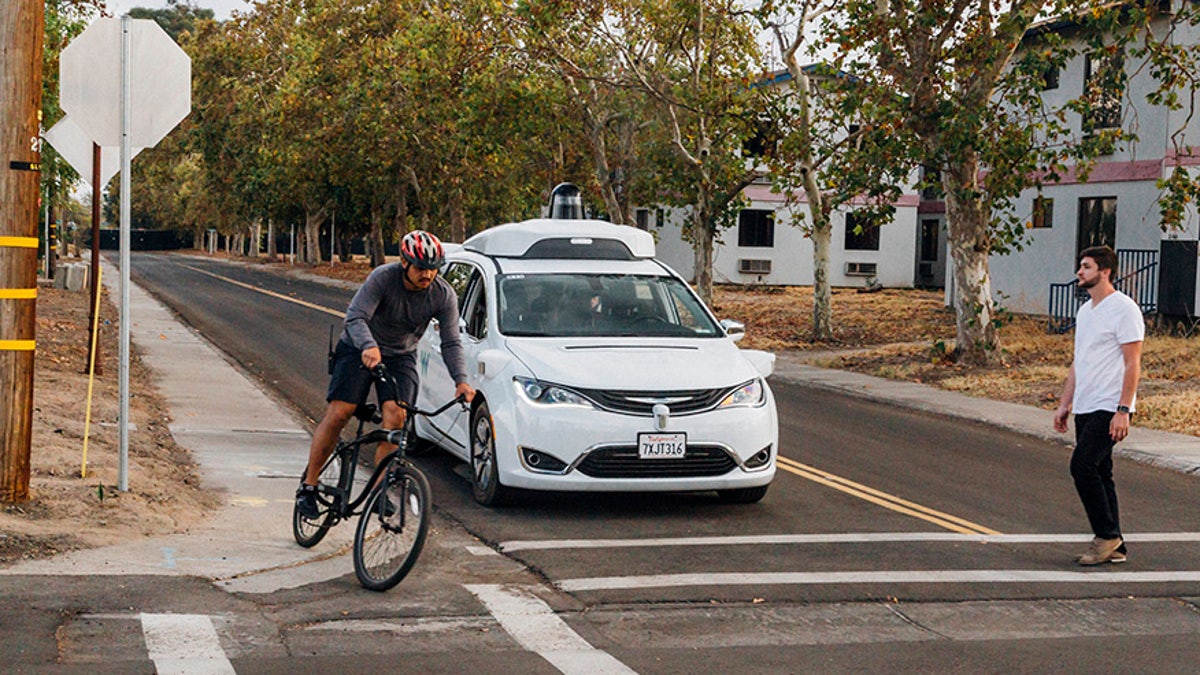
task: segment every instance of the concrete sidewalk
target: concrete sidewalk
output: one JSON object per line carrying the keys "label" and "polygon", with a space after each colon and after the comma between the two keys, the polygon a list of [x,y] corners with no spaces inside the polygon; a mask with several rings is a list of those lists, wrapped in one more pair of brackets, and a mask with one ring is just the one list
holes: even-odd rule
{"label": "concrete sidewalk", "polygon": [[[799,354],[785,352],[777,355],[774,379],[811,386],[921,411],[985,423],[1052,442],[1073,445],[1074,437],[1073,427],[1065,434],[1054,432],[1052,425],[1053,412],[1034,407],[980,398],[943,390],[927,385],[885,379],[842,370],[826,369],[804,364]],[[1189,474],[1200,474],[1200,437],[1170,433],[1137,427],[1136,420],[1127,439],[1118,444],[1114,452],[1118,456]]]}

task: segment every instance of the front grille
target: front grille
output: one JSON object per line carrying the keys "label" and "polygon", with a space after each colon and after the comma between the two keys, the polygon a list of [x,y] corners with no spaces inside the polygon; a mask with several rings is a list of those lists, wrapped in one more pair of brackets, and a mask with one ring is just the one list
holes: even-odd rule
{"label": "front grille", "polygon": [[727,387],[716,389],[682,390],[672,391],[630,391],[590,389],[578,389],[577,391],[592,400],[600,407],[610,411],[651,417],[653,406],[658,403],[662,403],[668,406],[672,415],[681,415],[702,412],[715,407],[732,389]]}
{"label": "front grille", "polygon": [[607,447],[590,452],[575,469],[586,475],[595,478],[676,478],[720,476],[736,468],[736,462],[721,446],[701,445],[688,445],[684,458],[658,459],[639,459],[637,447],[631,445]]}

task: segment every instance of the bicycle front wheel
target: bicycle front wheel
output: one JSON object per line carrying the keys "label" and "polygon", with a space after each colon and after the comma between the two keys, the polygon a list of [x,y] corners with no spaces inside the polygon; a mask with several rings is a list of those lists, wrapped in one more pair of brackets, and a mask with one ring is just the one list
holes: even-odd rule
{"label": "bicycle front wheel", "polygon": [[353,546],[355,572],[362,586],[370,590],[385,591],[399,583],[411,569],[420,553],[427,533],[430,507],[430,487],[426,478],[419,470],[406,462],[401,462],[391,468],[381,482],[373,488],[360,517]]}

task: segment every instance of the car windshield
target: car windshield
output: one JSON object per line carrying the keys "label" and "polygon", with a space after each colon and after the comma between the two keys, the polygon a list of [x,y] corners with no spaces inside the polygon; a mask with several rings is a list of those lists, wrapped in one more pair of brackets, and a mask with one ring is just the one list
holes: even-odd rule
{"label": "car windshield", "polygon": [[498,278],[499,330],[509,336],[566,337],[590,336],[601,337],[719,337],[723,334],[699,300],[684,283],[674,277],[586,274],[507,274]]}

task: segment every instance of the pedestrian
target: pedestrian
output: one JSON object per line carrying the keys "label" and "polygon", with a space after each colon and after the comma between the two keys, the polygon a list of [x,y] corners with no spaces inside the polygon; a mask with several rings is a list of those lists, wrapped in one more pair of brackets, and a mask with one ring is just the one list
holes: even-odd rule
{"label": "pedestrian", "polygon": [[[432,320],[437,319],[443,361],[456,385],[455,394],[470,402],[475,390],[468,384],[459,325],[457,295],[448,282],[437,275],[444,258],[443,245],[433,234],[418,230],[403,237],[400,250],[402,261],[376,267],[355,294],[346,313],[343,331],[334,352],[327,398],[328,407],[312,438],[305,477],[296,495],[296,508],[302,517],[313,519],[320,516],[315,489],[322,467],[334,448],[342,430],[374,385],[381,408],[384,428],[400,429],[407,413],[394,402],[397,395],[388,384],[375,382],[370,370],[382,362],[396,381],[399,399],[410,405],[415,405],[418,381],[415,352],[418,341]],[[381,442],[376,449],[376,464],[382,461],[396,446]]]}
{"label": "pedestrian", "polygon": [[1118,504],[1113,477],[1112,447],[1128,435],[1131,417],[1136,407],[1136,391],[1140,375],[1140,362],[1145,323],[1138,304],[1114,287],[1112,280],[1117,273],[1117,254],[1106,245],[1086,248],[1079,254],[1078,285],[1089,293],[1090,300],[1079,308],[1075,328],[1074,356],[1053,421],[1056,432],[1066,432],[1068,415],[1074,412],[1076,442],[1069,470],[1095,536],[1088,550],[1075,558],[1078,564],[1087,566],[1127,561],[1127,551],[1120,526]]}

